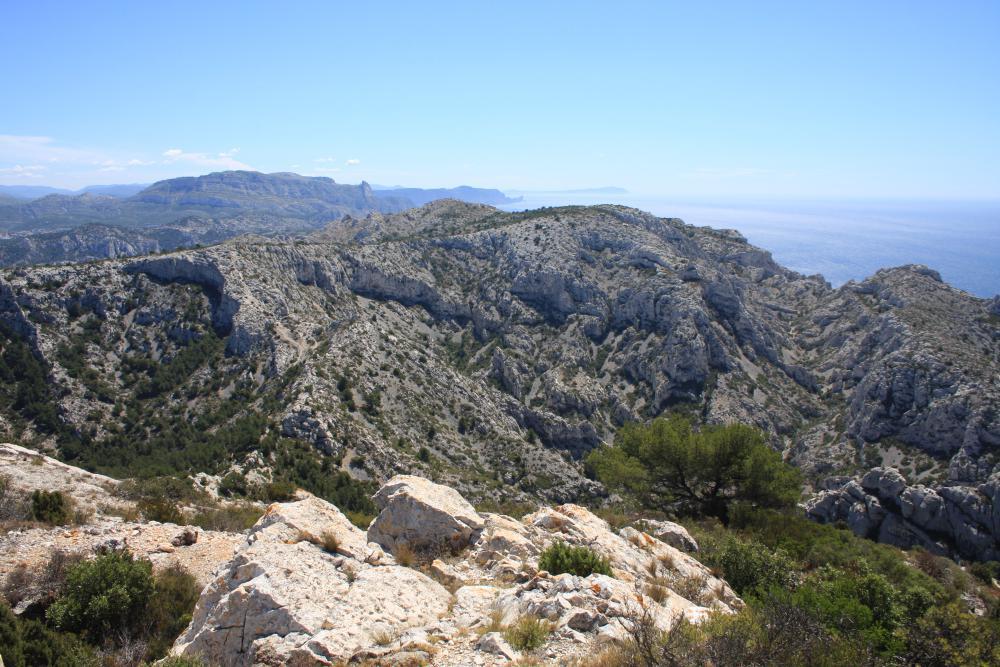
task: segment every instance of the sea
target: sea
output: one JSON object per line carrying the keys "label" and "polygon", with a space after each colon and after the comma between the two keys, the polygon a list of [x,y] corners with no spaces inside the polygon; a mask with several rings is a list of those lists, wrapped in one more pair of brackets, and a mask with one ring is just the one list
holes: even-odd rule
{"label": "sea", "polygon": [[664,217],[682,218],[687,224],[739,230],[752,244],[770,251],[779,264],[806,275],[821,274],[834,286],[865,279],[881,268],[920,263],[939,271],[945,282],[982,298],[1000,293],[1000,201],[929,201],[715,200],[711,202],[656,196],[576,192],[572,193],[517,193],[524,200],[500,207],[510,211],[552,206],[610,203],[631,206]]}

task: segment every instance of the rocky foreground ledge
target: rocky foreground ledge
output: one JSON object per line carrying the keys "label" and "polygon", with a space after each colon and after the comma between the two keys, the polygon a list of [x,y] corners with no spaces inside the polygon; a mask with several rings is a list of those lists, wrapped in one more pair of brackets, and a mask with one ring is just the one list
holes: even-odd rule
{"label": "rocky foreground ledge", "polygon": [[[520,657],[498,631],[527,615],[550,621],[552,630],[539,654],[547,661],[589,654],[596,645],[625,638],[629,620],[647,609],[657,625],[665,630],[682,618],[697,624],[712,610],[729,613],[744,605],[731,588],[690,556],[652,536],[629,527],[615,533],[608,523],[575,504],[542,509],[521,519],[478,512],[454,490],[415,476],[396,476],[374,496],[381,511],[366,532],[352,525],[336,507],[315,497],[271,505],[200,596],[191,624],[172,648],[175,655],[198,656],[223,665],[325,665],[370,660],[383,664],[482,665],[502,664]],[[556,541],[587,546],[610,560],[613,576],[552,575],[537,568],[541,550]],[[660,588],[655,600],[648,595],[652,586]]]}

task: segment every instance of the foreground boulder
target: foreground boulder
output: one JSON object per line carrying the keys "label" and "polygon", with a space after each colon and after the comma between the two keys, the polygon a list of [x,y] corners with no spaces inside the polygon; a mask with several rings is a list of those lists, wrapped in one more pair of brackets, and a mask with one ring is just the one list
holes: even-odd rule
{"label": "foreground boulder", "polygon": [[[659,628],[668,629],[681,618],[698,623],[713,612],[730,613],[743,605],[730,588],[694,559],[650,535],[628,527],[618,534],[603,520],[576,504],[542,509],[520,520],[499,514],[479,514],[456,491],[421,478],[406,476],[392,479],[374,496],[382,511],[366,532],[350,524],[335,506],[313,497],[271,506],[230,561],[219,569],[199,600],[191,623],[172,648],[175,655],[197,656],[221,665],[328,665],[368,661],[372,664],[499,665],[520,657],[503,636],[502,629],[529,615],[543,620],[549,633],[540,652],[548,662],[580,657],[604,642],[621,640],[627,635],[630,619],[647,612]],[[595,574],[585,577],[539,571],[538,561],[543,549],[557,541],[588,546],[609,560],[614,576]],[[407,568],[381,549],[397,549],[404,544],[414,548],[418,562]]]}
{"label": "foreground boulder", "polygon": [[679,524],[669,521],[650,520],[646,519],[642,523],[647,525],[650,533],[657,538],[673,547],[689,553],[699,552],[699,547],[697,542],[684,527]]}
{"label": "foreground boulder", "polygon": [[203,592],[190,625],[177,641],[173,652],[180,655],[202,656],[225,665],[284,664],[314,665],[349,659],[357,652],[411,627],[427,625],[447,611],[452,595],[438,583],[415,569],[380,563],[378,546],[368,546],[363,532],[349,523],[336,507],[315,497],[293,503],[275,504],[251,530],[247,543]]}
{"label": "foreground boulder", "polygon": [[471,505],[455,490],[446,486],[435,484],[423,478],[409,475],[396,475],[375,494],[373,499],[381,511],[370,527],[368,533],[369,539],[392,551],[399,545],[405,544],[416,550],[449,548],[455,550],[468,545],[474,533],[483,528],[484,521]]}
{"label": "foreground boulder", "polygon": [[935,554],[978,560],[1000,560],[1000,473],[995,473],[984,483],[977,486],[951,486],[932,488],[921,485],[908,486],[904,477],[894,468],[874,468],[859,481],[841,479],[841,485],[818,494],[806,504],[807,516],[823,523],[842,521],[857,535],[904,548],[920,546]]}

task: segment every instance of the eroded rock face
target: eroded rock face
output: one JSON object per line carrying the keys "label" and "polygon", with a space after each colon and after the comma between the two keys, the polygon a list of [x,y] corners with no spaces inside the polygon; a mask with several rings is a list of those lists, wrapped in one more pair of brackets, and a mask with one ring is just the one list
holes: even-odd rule
{"label": "eroded rock face", "polygon": [[844,521],[855,534],[905,548],[920,546],[934,553],[976,560],[997,560],[1000,556],[1000,474],[995,474],[978,487],[948,486],[934,489],[921,485],[908,486],[902,475],[893,468],[874,468],[859,481],[848,481],[838,488],[821,492],[806,504],[807,516],[825,523]]}
{"label": "eroded rock face", "polygon": [[[658,626],[667,629],[681,617],[700,623],[712,609],[727,613],[743,605],[728,586],[687,555],[634,528],[615,534],[608,524],[581,507],[570,505],[539,511],[521,521],[501,515],[476,513],[458,492],[421,478],[406,476],[391,480],[375,496],[383,512],[366,533],[351,525],[335,507],[314,497],[271,506],[230,561],[220,568],[199,599],[192,622],[173,647],[173,654],[202,657],[220,665],[328,665],[370,659],[393,665],[410,660],[433,665],[501,664],[519,656],[498,633],[474,631],[512,623],[526,614],[549,620],[553,629],[546,642],[546,655],[582,656],[596,643],[624,638],[627,621],[641,606],[649,610]],[[538,554],[556,540],[589,546],[610,560],[615,577],[554,575],[538,571]],[[394,543],[437,545],[458,535],[469,547],[462,553],[417,569],[399,566],[374,543],[374,537],[390,536]],[[683,583],[687,599],[668,587],[654,602],[649,586],[669,586],[669,582]]]}

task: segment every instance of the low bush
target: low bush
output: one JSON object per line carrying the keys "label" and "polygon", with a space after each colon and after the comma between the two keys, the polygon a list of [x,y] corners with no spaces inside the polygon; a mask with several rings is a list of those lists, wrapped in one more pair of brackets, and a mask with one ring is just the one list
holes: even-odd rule
{"label": "low bush", "polygon": [[521,616],[521,617],[503,631],[503,636],[512,647],[521,651],[530,651],[542,647],[552,630],[552,626],[549,622],[532,615]]}
{"label": "low bush", "polygon": [[53,525],[64,525],[69,523],[73,514],[71,499],[58,491],[35,490],[31,495],[31,504],[30,515],[33,520]]}
{"label": "low bush", "polygon": [[38,621],[17,618],[6,604],[0,602],[0,653],[5,667],[38,667],[42,666],[67,667],[98,667],[102,664],[95,650],[73,635],[57,632]]}
{"label": "low bush", "polygon": [[67,573],[63,594],[47,609],[46,618],[56,629],[80,633],[91,641],[98,644],[114,632],[124,630],[135,630],[154,592],[154,584],[149,561],[134,559],[131,553],[123,550],[108,553],[72,566]]}
{"label": "low bush", "polygon": [[184,515],[179,508],[176,503],[167,499],[158,499],[144,498],[138,502],[137,507],[146,521],[156,521],[162,523],[171,523],[179,525],[185,525],[187,521]]}
{"label": "low bush", "polygon": [[228,505],[215,509],[205,509],[200,511],[190,519],[190,523],[206,530],[234,532],[241,532],[250,528],[260,519],[264,510],[259,507],[249,503]]}
{"label": "low bush", "polygon": [[612,576],[611,568],[608,559],[602,557],[588,547],[582,546],[570,546],[565,543],[557,541],[541,553],[539,559],[539,569],[554,574],[568,573],[583,577],[594,573]]}
{"label": "low bush", "polygon": [[151,660],[164,656],[176,638],[190,622],[193,610],[199,598],[201,589],[194,577],[183,567],[175,565],[158,572],[154,580],[154,591],[146,610],[147,623],[150,633],[147,658]]}
{"label": "low bush", "polygon": [[773,550],[756,541],[738,539],[729,535],[718,547],[705,554],[704,561],[707,565],[719,568],[722,572],[724,578],[739,595],[746,595],[771,589],[788,587],[793,581],[795,567],[792,561],[782,549]]}
{"label": "low bush", "polygon": [[1000,579],[1000,562],[995,561],[973,563],[969,568],[969,572],[980,581],[989,585],[993,585],[994,580]]}

